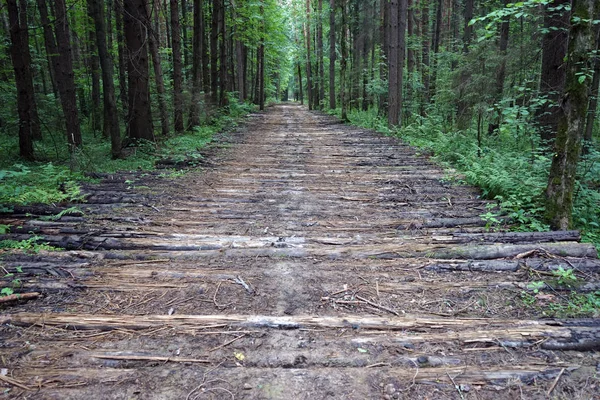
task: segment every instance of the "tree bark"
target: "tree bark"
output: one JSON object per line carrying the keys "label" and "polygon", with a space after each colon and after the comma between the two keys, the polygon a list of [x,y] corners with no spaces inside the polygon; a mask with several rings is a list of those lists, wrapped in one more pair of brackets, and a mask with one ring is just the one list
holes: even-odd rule
{"label": "tree bark", "polygon": [[[100,104],[101,100],[100,85],[100,69],[99,58],[94,45],[96,42],[96,33],[95,26],[90,25],[88,28],[88,42],[86,46],[88,50],[88,61],[91,73],[92,86],[91,97],[91,101],[92,107],[90,117],[91,115],[91,127],[94,132],[101,130],[101,108]],[[88,9],[88,13],[93,20],[90,0],[88,0],[87,5]]]}
{"label": "tree bark", "polygon": [[330,0],[330,16],[329,14],[330,27],[329,44],[330,42],[329,73],[329,109],[336,109],[335,78],[336,47],[335,16],[335,7],[336,0]]}
{"label": "tree bark", "polygon": [[565,58],[568,46],[570,19],[570,11],[563,8],[556,10],[556,6],[566,6],[571,4],[571,0],[557,0],[546,6],[544,21],[546,32],[543,37],[542,44],[542,63],[540,79],[540,97],[545,98],[546,101],[535,114],[539,126],[541,139],[547,142],[555,138],[561,111],[558,103],[561,97],[565,83]]}
{"label": "tree bark", "polygon": [[154,141],[154,136],[149,93],[149,72],[147,42],[150,23],[147,11],[147,5],[145,0],[124,0],[124,29],[127,51],[129,115],[127,121],[127,134],[129,138],[134,140],[139,139]]}
{"label": "tree bark", "polygon": [[[463,67],[459,74],[459,81],[457,89],[457,128],[460,130],[464,130],[470,128],[473,113],[470,103],[466,98],[467,94],[467,90],[472,78],[471,70],[467,67]],[[473,26],[468,23],[473,19],[473,12],[474,0],[466,0],[464,10],[464,22],[463,45],[463,56],[468,54],[473,31]]]}
{"label": "tree bark", "polygon": [[58,55],[55,60],[55,68],[57,81],[65,120],[67,140],[71,151],[81,146],[82,142],[77,104],[75,80],[74,82],[73,60],[71,54],[71,47],[69,21],[66,12],[66,5],[64,0],[55,0],[56,14],[55,28],[58,51]]}
{"label": "tree bark", "polygon": [[306,17],[305,34],[305,38],[307,54],[306,74],[307,84],[306,92],[308,97],[308,102],[309,110],[312,110],[314,102],[313,98],[314,94],[313,92],[312,71],[312,67],[311,62],[312,58],[311,51],[311,33],[310,29],[311,17],[310,4],[311,0],[306,0]]}
{"label": "tree bark", "polygon": [[153,8],[154,18],[154,28],[148,32],[148,42],[152,59],[153,68],[155,77],[155,81],[158,98],[159,111],[161,124],[161,132],[164,137],[169,136],[169,121],[166,100],[166,94],[159,50],[160,40],[160,35],[158,15],[158,8]]}
{"label": "tree bark", "polygon": [[298,79],[299,85],[298,83],[299,91],[299,99],[302,106],[304,103],[303,83],[302,74],[302,69],[300,64],[298,61],[297,65]]}
{"label": "tree bark", "polygon": [[[182,36],[183,61],[185,66],[190,66],[189,53],[188,39],[187,30],[188,25],[187,14],[187,0],[181,0],[181,19],[180,23]],[[186,68],[186,75],[184,75],[182,79],[189,80],[189,68]],[[194,18],[197,11],[194,1]]]}
{"label": "tree bark", "polygon": [[195,127],[200,125],[200,108],[202,85],[202,74],[203,62],[202,57],[204,41],[203,40],[204,27],[203,8],[203,0],[194,0],[194,17],[193,40],[192,65],[192,96],[190,108],[190,113],[188,125],[188,129]]}
{"label": "tree bark", "polygon": [[[240,104],[244,102],[246,97],[245,90],[246,85],[245,78],[244,66],[243,51],[243,44],[241,40],[241,28],[240,24],[236,24],[234,29],[235,43],[236,71],[238,98]],[[232,6],[233,18],[235,22],[237,17],[236,8],[236,4],[235,0],[232,0]]]}
{"label": "tree bark", "polygon": [[19,118],[19,156],[25,160],[33,160],[34,156],[31,121],[31,113],[30,109],[33,102],[33,84],[31,70],[25,53],[29,51],[27,26],[22,26],[20,22],[20,11],[16,0],[7,0],[7,4],[9,20],[9,28],[11,41],[10,51],[15,75],[15,83],[17,91],[17,107]]}
{"label": "tree bark", "polygon": [[184,131],[183,109],[184,109],[183,89],[182,90],[183,80],[182,63],[181,40],[181,28],[179,16],[178,0],[170,0],[171,24],[171,43],[172,51],[173,73],[173,88],[174,128],[177,133],[180,133]]}
{"label": "tree bark", "polygon": [[261,21],[261,33],[260,44],[258,48],[258,99],[259,109],[262,111],[265,107],[265,70],[264,66],[265,62],[265,43],[264,43],[266,39],[265,35],[264,12],[264,7],[261,1],[260,9]]}
{"label": "tree bark", "polygon": [[[509,37],[510,20],[509,16],[505,16],[500,24],[499,51],[500,61],[496,73],[496,85],[492,100],[494,104],[493,104],[495,116],[488,126],[488,134],[495,134],[500,127],[502,112],[498,103],[502,100],[506,73],[506,59]],[[504,8],[510,3],[510,0],[504,0]]]}
{"label": "tree bark", "polygon": [[213,102],[218,103],[218,78],[219,72],[218,68],[219,50],[218,46],[219,34],[219,9],[221,0],[212,0],[211,30],[210,37],[210,64],[211,86],[211,95]]}
{"label": "tree bark", "polygon": [[127,84],[127,75],[126,71],[127,65],[125,47],[125,42],[123,26],[124,13],[122,3],[119,1],[115,1],[115,9],[116,31],[118,60],[119,82],[119,98],[124,111],[124,115],[128,115],[128,107],[129,107],[127,95],[128,91]]}
{"label": "tree bark", "polygon": [[429,46],[429,0],[423,0],[423,6],[421,16],[421,28],[422,50],[422,68],[423,98],[421,104],[421,115],[425,116],[426,112],[426,108],[430,101],[430,69]]}
{"label": "tree bark", "polygon": [[228,89],[228,75],[227,42],[227,37],[225,17],[225,4],[223,0],[220,0],[218,16],[218,29],[220,38],[219,47],[219,106],[223,107],[227,105],[227,98],[226,93]]}
{"label": "tree bark", "polygon": [[546,191],[546,203],[545,216],[553,230],[568,230],[572,224],[572,211],[576,171],[582,144],[583,131],[589,98],[589,78],[579,83],[579,77],[591,67],[590,53],[594,48],[594,32],[592,25],[595,7],[598,7],[596,0],[574,0],[572,7],[573,20],[579,19],[579,23],[574,23],[570,29],[566,73],[565,89],[560,103],[562,110],[558,126],[555,144],[555,153],[552,159],[548,184]]}
{"label": "tree bark", "polygon": [[399,106],[400,100],[399,95],[401,91],[398,80],[399,76],[399,44],[398,40],[399,34],[399,30],[400,0],[389,0],[389,30],[388,64],[389,86],[388,93],[388,126],[393,127],[399,125],[399,118],[400,110]]}
{"label": "tree bark", "polygon": [[341,111],[341,117],[343,121],[348,121],[347,111],[346,76],[348,54],[347,47],[347,0],[341,0],[342,15],[341,38],[340,36],[341,46],[341,58],[340,81],[340,89]]}
{"label": "tree bark", "polygon": [[322,102],[324,99],[324,66],[323,43],[323,15],[322,4],[323,0],[318,0],[317,13],[317,57],[319,65],[318,64],[319,85],[318,100],[316,103],[318,109],[322,109]]}
{"label": "tree bark", "polygon": [[[600,51],[600,25],[596,25],[596,44],[595,46],[596,52],[593,63],[594,67],[591,87],[589,104],[584,135],[584,151],[587,153],[590,144],[591,144],[593,132],[594,124],[596,118],[598,102],[600,79],[600,54],[597,53]],[[595,20],[600,19],[600,7],[597,7]]]}
{"label": "tree bark", "polygon": [[435,29],[432,36],[432,49],[433,55],[431,59],[430,80],[429,93],[428,98],[429,96],[430,101],[434,98],[436,93],[437,77],[437,66],[439,49],[441,38],[441,27],[443,23],[443,7],[444,5],[443,0],[438,0],[436,10]]}
{"label": "tree bark", "polygon": [[111,154],[113,159],[121,157],[121,140],[113,77],[113,64],[112,59],[108,51],[106,40],[106,34],[104,12],[104,6],[102,0],[88,0],[90,14],[94,22],[96,33],[95,37],[97,46],[102,75],[104,114],[104,132],[111,138]]}
{"label": "tree bark", "polygon": [[40,14],[40,21],[43,27],[44,41],[45,48],[48,60],[49,70],[55,97],[59,97],[56,81],[56,75],[52,61],[52,57],[58,54],[58,50],[56,46],[56,42],[53,30],[48,16],[48,12],[45,0],[37,0],[38,9]]}

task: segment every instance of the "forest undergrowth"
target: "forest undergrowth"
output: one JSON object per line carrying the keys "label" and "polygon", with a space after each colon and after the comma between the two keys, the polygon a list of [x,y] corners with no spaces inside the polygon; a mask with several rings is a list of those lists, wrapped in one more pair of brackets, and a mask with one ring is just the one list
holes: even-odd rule
{"label": "forest undergrowth", "polygon": [[[62,144],[62,140],[49,132],[44,136],[44,140],[35,143],[38,160],[34,162],[17,161],[18,137],[0,134],[0,153],[8,155],[0,161],[0,210],[8,211],[12,205],[51,204],[82,201],[82,196],[79,183],[83,181],[93,181],[95,173],[110,173],[118,171],[147,171],[155,169],[158,161],[167,159],[172,163],[184,162],[191,166],[203,159],[202,150],[213,141],[215,134],[228,130],[237,125],[241,118],[253,110],[254,106],[247,104],[239,104],[233,97],[228,107],[219,110],[205,120],[204,124],[180,135],[174,135],[167,137],[158,137],[156,143],[148,142],[141,143],[126,149],[127,158],[110,159],[110,144],[103,136],[84,129],[84,146],[71,153]],[[166,178],[183,172],[175,170],[165,171]]]}
{"label": "forest undergrowth", "polygon": [[[481,217],[490,222],[488,227],[491,231],[501,224],[500,214],[508,217],[507,222],[513,231],[546,231],[550,228],[544,221],[544,191],[547,185],[551,154],[537,142],[539,136],[533,130],[529,136],[517,131],[516,126],[504,126],[499,133],[491,136],[480,137],[480,145],[476,129],[462,131],[449,129],[442,117],[434,115],[419,117],[401,128],[391,129],[387,126],[387,119],[377,114],[376,110],[353,110],[348,112],[348,119],[351,124],[375,130],[384,134],[397,137],[431,155],[433,159],[448,169],[448,179],[460,183],[467,183],[481,188],[483,197],[497,201],[500,211],[484,213]],[[600,153],[597,143],[593,143],[579,165],[574,211],[574,227],[581,231],[583,240],[594,244],[600,249]],[[334,110],[336,115],[340,115],[339,110]]]}

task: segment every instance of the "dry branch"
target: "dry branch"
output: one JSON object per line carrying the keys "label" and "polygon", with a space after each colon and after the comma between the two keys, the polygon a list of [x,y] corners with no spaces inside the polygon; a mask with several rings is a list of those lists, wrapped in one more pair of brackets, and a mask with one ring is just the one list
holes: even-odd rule
{"label": "dry branch", "polygon": [[36,292],[29,292],[31,293],[26,293],[14,294],[1,297],[0,298],[0,304],[5,303],[23,300],[27,300],[34,299],[40,296],[40,293]]}

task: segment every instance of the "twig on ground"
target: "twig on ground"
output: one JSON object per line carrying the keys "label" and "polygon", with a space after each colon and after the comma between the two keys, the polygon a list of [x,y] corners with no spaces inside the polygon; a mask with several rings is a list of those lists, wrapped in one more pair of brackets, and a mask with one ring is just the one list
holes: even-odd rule
{"label": "twig on ground", "polygon": [[211,363],[211,360],[201,359],[182,358],[174,357],[150,356],[121,355],[114,355],[94,354],[89,355],[94,358],[103,359],[123,360],[132,361],[151,361],[174,362],[205,363]]}
{"label": "twig on ground", "polygon": [[243,286],[249,294],[254,294],[254,290],[238,275],[235,279],[235,283],[237,283]]}
{"label": "twig on ground", "polygon": [[16,380],[6,376],[2,375],[0,375],[0,380],[5,382],[9,384],[20,388],[26,390],[31,391],[29,390],[34,390],[34,389],[27,386]]}
{"label": "twig on ground", "polygon": [[397,316],[401,315],[396,311],[376,303],[370,301],[362,297],[357,295],[356,297],[357,299],[366,303],[372,306],[391,313]]}
{"label": "twig on ground", "polygon": [[447,370],[446,372],[447,376],[448,376],[452,383],[455,388],[459,394],[461,399],[464,400],[466,400],[465,399],[462,392],[460,388],[460,386],[458,386]]}
{"label": "twig on ground", "polygon": [[222,304],[218,304],[216,298],[219,290],[222,284],[222,282],[221,280],[218,284],[213,297],[213,301],[214,305],[218,308],[224,308],[232,304],[231,302],[226,304],[220,305]]}
{"label": "twig on ground", "polygon": [[547,392],[547,393],[548,398],[554,390],[558,383],[561,377],[565,371],[567,369],[563,368],[561,370],[555,379],[553,383]]}
{"label": "twig on ground", "polygon": [[234,342],[246,336],[245,332],[244,334],[241,335],[233,339],[228,341],[221,345],[213,348],[208,351],[211,352],[212,352],[225,347]]}

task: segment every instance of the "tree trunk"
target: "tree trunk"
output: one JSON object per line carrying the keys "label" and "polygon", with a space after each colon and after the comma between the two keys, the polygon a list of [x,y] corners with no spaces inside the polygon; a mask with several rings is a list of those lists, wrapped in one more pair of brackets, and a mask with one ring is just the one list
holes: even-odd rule
{"label": "tree trunk", "polygon": [[443,0],[438,0],[436,10],[435,29],[432,36],[432,48],[433,54],[431,60],[430,79],[429,94],[428,96],[430,101],[434,98],[436,93],[437,77],[437,68],[439,48],[441,39],[441,27],[443,23]]}
{"label": "tree trunk", "polygon": [[182,63],[181,40],[181,28],[179,16],[178,0],[170,0],[171,22],[171,43],[172,51],[173,73],[173,86],[174,128],[177,133],[180,133],[184,131],[183,109],[184,109],[183,89],[182,90],[183,80]]}
{"label": "tree trunk", "polygon": [[78,112],[77,105],[76,90],[74,78],[73,61],[71,54],[71,47],[69,23],[66,12],[66,5],[64,0],[55,0],[56,14],[56,19],[55,26],[58,51],[58,55],[55,60],[55,67],[56,75],[66,126],[67,141],[71,151],[80,146],[82,142]]}
{"label": "tree trunk", "polygon": [[32,64],[31,55],[29,48],[29,41],[27,11],[27,0],[19,0],[18,4],[19,8],[19,17],[20,21],[19,24],[21,28],[27,28],[22,37],[24,47],[23,48],[23,55],[25,64],[29,66],[31,75],[31,96],[27,97],[30,103],[29,107],[30,121],[30,131],[32,140],[42,140],[41,123],[38,113],[37,105],[35,99],[35,90],[33,84],[34,82],[33,77],[34,73],[31,69]]}
{"label": "tree trunk", "polygon": [[45,50],[47,55],[49,71],[52,83],[54,96],[58,98],[58,90],[56,82],[56,75],[53,64],[52,59],[53,56],[58,54],[58,50],[56,46],[56,42],[53,30],[48,16],[48,12],[45,0],[37,0],[38,9],[40,14],[40,19],[43,29]]}
{"label": "tree trunk", "polygon": [[341,56],[340,83],[341,116],[343,121],[348,121],[347,110],[346,78],[347,62],[348,55],[347,46],[347,0],[341,0],[342,14],[341,39]]}
{"label": "tree trunk", "polygon": [[[457,128],[460,130],[464,130],[470,128],[473,113],[470,102],[466,98],[467,94],[467,90],[472,78],[471,70],[467,67],[463,67],[459,75],[459,81],[457,89]],[[469,46],[472,38],[473,26],[468,23],[473,19],[473,12],[474,0],[466,0],[464,10],[464,22],[463,45],[463,54],[466,55],[469,53]]]}
{"label": "tree trunk", "polygon": [[211,95],[213,102],[217,103],[219,99],[218,98],[218,61],[219,55],[218,51],[219,29],[219,16],[220,0],[212,0],[211,30],[210,39],[210,64],[211,86]]}
{"label": "tree trunk", "polygon": [[[415,24],[415,15],[414,10],[415,4],[415,0],[408,0],[407,7],[407,32],[408,36],[412,42],[414,36]],[[416,60],[415,59],[415,53],[413,48],[410,45],[407,50],[407,66],[409,77],[415,69]]]}
{"label": "tree trunk", "polygon": [[[593,63],[594,68],[593,73],[590,94],[590,98],[588,110],[584,135],[584,139],[585,143],[584,148],[585,153],[587,154],[592,141],[594,125],[597,113],[598,99],[600,92],[599,84],[600,86],[600,24],[595,24],[595,47],[596,51]],[[596,14],[594,20],[600,20],[600,7],[596,6]]]}
{"label": "tree trunk", "polygon": [[568,230],[572,224],[572,209],[577,166],[580,154],[584,126],[589,97],[589,78],[579,83],[579,76],[585,75],[591,66],[590,54],[594,49],[594,32],[592,25],[595,7],[599,7],[596,0],[574,0],[572,8],[573,12],[573,20],[579,19],[579,23],[574,23],[570,29],[566,73],[565,90],[560,103],[563,111],[559,121],[555,144],[555,153],[552,159],[548,184],[546,191],[546,205],[545,216],[553,230]]}
{"label": "tree trunk", "polygon": [[[380,27],[381,45],[383,56],[383,61],[381,62],[379,71],[380,75],[380,80],[383,82],[387,81],[389,87],[389,75],[387,69],[387,64],[389,61],[389,12],[390,4],[388,0],[380,0],[381,10],[381,22]],[[382,93],[379,98],[379,114],[384,116],[387,112],[387,97]]]}
{"label": "tree trunk", "polygon": [[[246,97],[245,94],[245,85],[246,87],[245,78],[244,68],[243,51],[243,44],[241,40],[241,24],[236,24],[234,29],[235,41],[235,49],[236,65],[237,75],[236,73],[237,82],[238,100],[240,104],[244,102]],[[236,6],[235,0],[231,0],[233,16],[234,21],[237,19]]]}
{"label": "tree trunk", "polygon": [[121,157],[121,140],[113,77],[113,62],[107,48],[104,12],[104,6],[102,0],[88,0],[90,15],[94,21],[96,32],[95,38],[98,50],[99,60],[102,72],[103,99],[104,109],[104,134],[111,137],[111,154],[113,159]]}
{"label": "tree trunk", "polygon": [[329,41],[330,45],[329,70],[329,105],[330,109],[336,109],[335,79],[335,73],[336,49],[335,14],[335,0],[330,0],[330,32]]}
{"label": "tree trunk", "polygon": [[389,33],[388,62],[388,73],[389,77],[388,94],[388,126],[393,127],[399,125],[399,118],[400,110],[399,105],[400,101],[399,94],[401,91],[398,80],[399,76],[399,44],[398,40],[399,34],[399,19],[400,7],[399,0],[389,0]]}
{"label": "tree trunk", "polygon": [[31,116],[30,109],[32,102],[33,94],[33,85],[31,71],[31,67],[27,60],[25,53],[29,51],[28,42],[28,33],[27,26],[21,26],[19,15],[20,11],[16,0],[7,0],[7,4],[9,20],[9,26],[11,41],[10,51],[15,75],[15,82],[17,90],[17,106],[19,118],[19,156],[25,160],[33,160],[34,156],[31,126]]}
{"label": "tree trunk", "polygon": [[[488,134],[496,133],[500,126],[501,121],[502,111],[498,103],[502,100],[506,71],[506,55],[508,46],[510,26],[509,16],[505,16],[500,24],[499,51],[500,60],[496,74],[496,85],[493,97],[494,107],[495,108],[493,120],[488,127]],[[504,0],[504,6],[506,7],[510,2],[510,0]]]}
{"label": "tree trunk", "polygon": [[147,43],[148,37],[148,28],[150,24],[145,0],[124,0],[124,30],[127,50],[129,115],[127,121],[127,134],[130,139],[142,139],[154,141],[154,136],[149,93],[149,72]]}
{"label": "tree trunk", "polygon": [[422,50],[422,73],[423,93],[423,97],[421,105],[421,115],[425,117],[426,111],[426,107],[430,101],[430,70],[429,47],[429,0],[423,0],[423,6],[421,16],[421,28]]}
{"label": "tree trunk", "polygon": [[265,35],[264,12],[264,7],[261,1],[260,9],[261,21],[261,31],[260,44],[258,50],[258,65],[258,97],[259,109],[262,111],[265,107],[265,66],[264,68],[265,60],[265,42],[266,38]]}
{"label": "tree trunk", "polygon": [[[185,67],[190,65],[188,40],[187,29],[188,24],[187,21],[187,0],[181,0],[181,19],[182,41],[184,63]],[[186,80],[189,80],[189,72],[185,75]],[[196,17],[195,14],[197,11],[194,5],[194,18]],[[189,67],[185,70],[189,71]]]}
{"label": "tree trunk", "polygon": [[565,82],[565,71],[564,64],[568,46],[570,19],[570,11],[563,8],[556,10],[557,6],[571,5],[571,0],[557,0],[546,6],[544,21],[546,32],[543,37],[542,44],[542,63],[540,79],[540,97],[547,100],[536,113],[536,119],[538,123],[542,140],[549,141],[554,140],[560,117],[560,107],[558,103],[563,91]]}
{"label": "tree trunk", "polygon": [[[91,73],[92,86],[91,99],[92,106],[91,115],[91,129],[95,132],[101,130],[101,112],[100,99],[101,95],[100,90],[100,68],[98,55],[94,48],[94,43],[96,43],[96,33],[95,26],[88,26],[88,41],[87,45],[89,57],[88,60]],[[92,11],[90,10],[91,4],[89,0],[87,1],[88,13],[92,17]]]}
{"label": "tree trunk", "polygon": [[128,115],[128,108],[129,106],[127,96],[128,91],[127,84],[127,78],[126,67],[127,65],[125,48],[124,47],[125,43],[123,25],[124,13],[122,3],[119,1],[115,1],[115,12],[117,39],[118,65],[119,75],[119,98],[124,111],[124,115]]}
{"label": "tree trunk", "polygon": [[203,45],[204,43],[202,39],[204,29],[203,6],[203,0],[194,0],[194,16],[192,65],[192,97],[190,107],[190,113],[188,125],[188,129],[195,127],[200,125],[200,108],[202,85],[202,59]]}
{"label": "tree trunk", "polygon": [[306,0],[306,15],[305,36],[307,55],[307,62],[306,66],[307,70],[306,72],[307,86],[306,92],[308,97],[308,102],[309,110],[312,110],[314,102],[313,97],[315,94],[313,93],[312,70],[311,61],[312,57],[311,52],[311,34],[310,27],[311,19],[310,4],[311,0]]}
{"label": "tree trunk", "polygon": [[160,36],[158,13],[158,8],[153,8],[154,18],[154,28],[148,32],[148,42],[152,59],[153,68],[155,77],[155,81],[158,98],[159,111],[161,124],[161,132],[164,137],[169,136],[169,121],[166,100],[166,94],[163,74],[160,56],[159,54]]}
{"label": "tree trunk", "polygon": [[319,87],[318,100],[316,103],[318,109],[322,109],[322,102],[324,99],[324,66],[323,43],[323,15],[322,4],[323,0],[318,0],[318,6],[317,10],[318,14],[317,29],[317,55],[319,66],[318,65],[319,83]]}
{"label": "tree trunk", "polygon": [[222,107],[227,105],[227,99],[226,92],[228,88],[228,77],[227,44],[227,36],[225,20],[225,4],[223,0],[221,0],[219,6],[218,14],[219,24],[218,22],[220,39],[219,48],[219,105]]}
{"label": "tree trunk", "polygon": [[[594,59],[594,68],[590,94],[590,98],[585,128],[584,139],[586,144],[584,148],[587,153],[587,149],[591,143],[592,139],[594,124],[596,118],[599,92],[600,76],[600,57],[597,53]],[[596,51],[600,51],[600,28],[597,28]]]}
{"label": "tree trunk", "polygon": [[297,65],[299,88],[299,99],[302,106],[304,103],[303,84],[302,73],[302,69],[300,64],[298,61]]}

